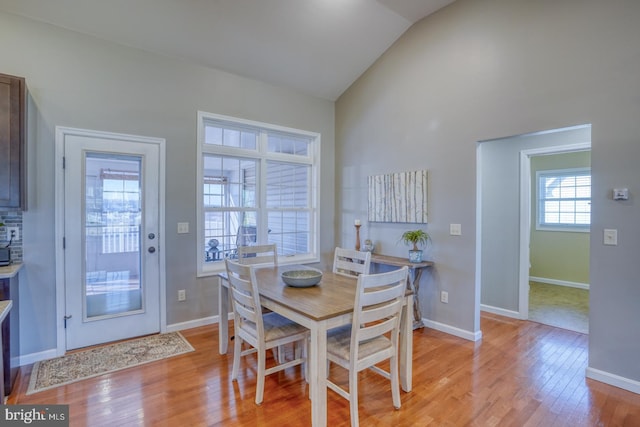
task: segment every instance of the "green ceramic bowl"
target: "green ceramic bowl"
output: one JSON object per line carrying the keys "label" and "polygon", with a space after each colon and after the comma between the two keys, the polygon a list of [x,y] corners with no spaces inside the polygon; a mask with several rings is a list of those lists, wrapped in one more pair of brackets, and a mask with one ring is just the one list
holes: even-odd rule
{"label": "green ceramic bowl", "polygon": [[317,270],[306,269],[304,270],[295,270],[283,272],[281,276],[283,281],[288,285],[294,287],[310,287],[318,284],[322,277],[322,273]]}

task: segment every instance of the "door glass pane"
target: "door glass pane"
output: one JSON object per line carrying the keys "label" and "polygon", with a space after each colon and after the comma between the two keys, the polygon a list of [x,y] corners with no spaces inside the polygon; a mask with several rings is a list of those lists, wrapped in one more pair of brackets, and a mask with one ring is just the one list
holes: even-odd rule
{"label": "door glass pane", "polygon": [[141,168],[141,158],[137,156],[119,156],[96,153],[87,153],[85,159],[85,200],[84,235],[85,252],[84,269],[84,285],[85,318],[90,320],[142,311],[141,248],[142,188],[140,176]]}

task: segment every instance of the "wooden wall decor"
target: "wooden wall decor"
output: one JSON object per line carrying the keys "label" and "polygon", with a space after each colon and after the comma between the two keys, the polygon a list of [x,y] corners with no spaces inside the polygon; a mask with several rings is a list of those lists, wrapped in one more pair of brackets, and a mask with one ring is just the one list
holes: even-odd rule
{"label": "wooden wall decor", "polygon": [[405,172],[368,176],[368,222],[416,223],[427,223],[427,170]]}

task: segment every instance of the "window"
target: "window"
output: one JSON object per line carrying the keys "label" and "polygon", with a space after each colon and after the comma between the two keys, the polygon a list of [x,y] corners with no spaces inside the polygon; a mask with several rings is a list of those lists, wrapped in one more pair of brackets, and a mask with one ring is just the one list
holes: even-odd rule
{"label": "window", "polygon": [[319,134],[200,112],[198,119],[199,126],[198,143],[201,160],[198,171],[199,193],[198,225],[199,273],[217,272],[224,268],[224,258],[236,258],[238,246],[273,243],[277,245],[279,257],[285,257],[293,262],[318,261],[318,246],[317,217],[319,172]]}
{"label": "window", "polygon": [[[87,234],[99,245],[101,254],[114,254],[139,251],[139,233],[141,194],[139,173],[134,171],[107,169],[100,169],[99,175],[87,175],[86,184],[86,200],[85,205],[87,220]],[[95,157],[87,157],[88,165],[96,164]],[[137,161],[132,161],[132,169],[138,166]],[[121,159],[120,162],[123,166],[129,160]]]}
{"label": "window", "polygon": [[575,169],[538,171],[536,174],[537,178],[538,211],[537,220],[537,230],[584,231],[590,230],[591,180],[590,169]]}

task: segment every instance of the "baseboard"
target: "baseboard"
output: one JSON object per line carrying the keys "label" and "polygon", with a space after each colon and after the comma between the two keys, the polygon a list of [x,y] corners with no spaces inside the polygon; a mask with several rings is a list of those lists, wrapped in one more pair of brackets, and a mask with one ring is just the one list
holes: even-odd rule
{"label": "baseboard", "polygon": [[[219,315],[212,316],[184,322],[167,325],[166,332],[176,332],[182,330],[204,326],[212,324],[219,323]],[[233,320],[233,312],[228,313],[228,320]]]}
{"label": "baseboard", "polygon": [[538,277],[530,276],[529,279],[531,281],[542,283],[569,287],[582,289],[589,290],[590,285],[587,283],[583,283],[567,281]]}
{"label": "baseboard", "polygon": [[480,308],[482,312],[483,311],[503,316],[518,319],[522,319],[519,312],[505,309],[497,307],[481,304]]}
{"label": "baseboard", "polygon": [[27,354],[28,355],[21,355],[19,358],[19,365],[22,366],[29,365],[35,363],[39,361],[46,360],[58,357],[57,351],[58,350],[54,348],[40,352]]}
{"label": "baseboard", "polygon": [[589,367],[587,367],[586,372],[586,377],[591,379],[617,387],[640,395],[640,381],[633,380],[600,370]]}
{"label": "baseboard", "polygon": [[454,327],[449,325],[433,321],[427,319],[423,319],[423,324],[427,327],[452,335],[475,342],[481,340],[482,336],[482,331],[473,332]]}

